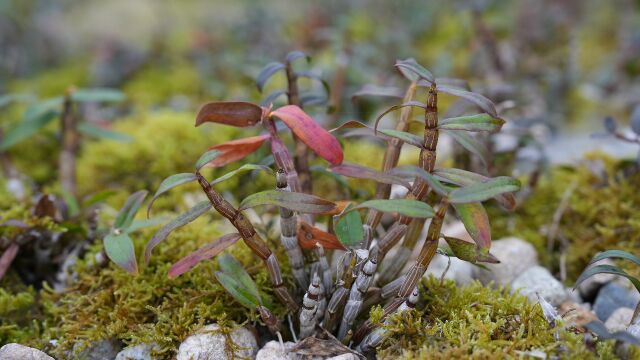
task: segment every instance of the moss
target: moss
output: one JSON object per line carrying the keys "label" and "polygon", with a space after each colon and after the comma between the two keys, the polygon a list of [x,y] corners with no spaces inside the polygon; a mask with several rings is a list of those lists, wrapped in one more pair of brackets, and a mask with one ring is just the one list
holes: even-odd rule
{"label": "moss", "polygon": [[[541,181],[530,197],[520,205],[514,214],[508,215],[494,209],[491,210],[492,227],[495,238],[511,235],[520,237],[532,243],[536,248],[543,264],[558,272],[562,252],[566,255],[567,284],[572,284],[595,254],[604,250],[621,249],[635,253],[640,246],[640,222],[637,215],[637,210],[640,206],[640,194],[637,190],[640,174],[624,175],[622,167],[624,163],[601,155],[593,154],[588,156],[586,162],[576,166],[563,166],[554,168]],[[553,222],[553,216],[558,208],[563,195],[571,184],[575,184],[575,188],[562,215],[552,253],[547,250],[547,230]],[[625,262],[620,262],[621,266],[636,276],[640,275],[640,268],[632,266]],[[594,173],[591,168],[596,169],[602,167],[602,177]]]}
{"label": "moss", "polygon": [[[0,343],[4,343],[15,342],[23,344],[32,344],[35,339],[40,339],[46,323],[45,314],[39,302],[39,295],[33,287],[24,286],[15,273],[9,271],[0,283]],[[23,316],[28,313],[30,316]]]}
{"label": "moss", "polygon": [[556,355],[561,358],[578,359],[616,358],[610,345],[599,345],[595,353],[584,344],[583,335],[565,331],[559,332],[560,341],[554,339],[556,329],[551,329],[544,317],[539,305],[529,303],[525,297],[511,293],[509,289],[504,288],[496,289],[485,287],[476,282],[464,287],[459,287],[452,281],[440,282],[440,278],[424,278],[421,284],[421,299],[416,309],[394,315],[386,326],[391,336],[383,342],[377,352],[378,357],[382,359],[445,359],[458,358],[481,359],[508,359],[522,357],[525,351],[540,350],[550,355]]}
{"label": "moss", "polygon": [[62,95],[71,86],[82,87],[87,85],[89,78],[88,66],[86,60],[78,60],[52,68],[43,71],[32,77],[16,80],[8,85],[9,92],[32,92],[43,98]]}

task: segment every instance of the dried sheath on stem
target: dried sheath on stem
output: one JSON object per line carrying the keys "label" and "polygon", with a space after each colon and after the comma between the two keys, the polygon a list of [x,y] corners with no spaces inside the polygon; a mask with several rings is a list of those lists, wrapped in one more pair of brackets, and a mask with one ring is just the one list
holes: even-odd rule
{"label": "dried sheath on stem", "polygon": [[313,334],[313,332],[317,323],[317,314],[319,302],[319,298],[322,291],[320,281],[320,279],[316,273],[314,273],[312,281],[303,299],[303,302],[299,317],[300,321],[300,338],[305,338]]}

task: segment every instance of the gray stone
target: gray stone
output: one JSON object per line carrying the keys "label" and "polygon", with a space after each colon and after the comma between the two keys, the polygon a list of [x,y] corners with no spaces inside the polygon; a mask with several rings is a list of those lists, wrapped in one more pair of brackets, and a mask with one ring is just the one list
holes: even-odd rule
{"label": "gray stone", "polygon": [[557,279],[555,279],[547,269],[541,266],[533,266],[522,273],[511,283],[512,291],[519,291],[519,293],[528,297],[531,302],[538,302],[536,293],[542,297],[553,306],[557,307],[570,297],[564,287]]}
{"label": "gray stone", "polygon": [[[177,360],[219,360],[228,359],[226,343],[227,340],[225,336],[219,332],[219,327],[216,323],[205,327],[196,333],[190,336],[180,344],[177,355]],[[240,349],[234,355],[241,358],[254,358],[257,351],[257,342],[255,336],[247,329],[243,327],[239,327],[230,334],[231,339]]]}
{"label": "gray stone", "polygon": [[444,255],[436,254],[429,266],[425,276],[433,275],[434,277],[441,278],[446,269],[446,272],[443,278],[453,280],[459,285],[467,284],[473,280],[472,273],[473,275],[473,265],[467,262],[454,257],[450,257],[451,263],[447,271],[447,266],[449,259],[448,257]]}
{"label": "gray stone", "polygon": [[640,299],[640,294],[636,291],[614,282],[612,282],[601,288],[594,303],[593,310],[601,321],[606,321],[617,308],[624,307],[633,308],[634,310]]}
{"label": "gray stone", "polygon": [[15,343],[10,343],[5,345],[0,348],[0,359],[5,360],[54,360],[54,358],[41,351],[40,350],[25,346]]}
{"label": "gray stone", "polygon": [[326,358],[326,360],[357,360],[359,359],[355,354],[351,353],[346,353],[337,356]]}
{"label": "gray stone", "polygon": [[484,284],[493,282],[497,285],[507,285],[516,277],[529,268],[538,264],[538,259],[536,250],[531,244],[521,239],[514,237],[501,239],[493,242],[491,248],[491,253],[502,262],[498,264],[484,264],[487,268],[487,270],[477,267],[474,268],[474,276]]}
{"label": "gray stone", "polygon": [[75,346],[71,353],[78,354],[74,357],[87,360],[95,360],[114,359],[119,352],[122,348],[121,344],[117,340],[113,339],[104,339],[104,340],[93,342],[78,353]]}
{"label": "gray stone", "polygon": [[[602,273],[596,274],[590,277],[585,280],[579,285],[577,289],[582,297],[586,299],[592,299],[596,294],[601,287],[615,279],[617,276],[613,274]],[[585,269],[585,271],[590,268],[594,266],[601,265],[616,265],[611,259],[604,259],[591,265]]]}
{"label": "gray stone", "polygon": [[614,332],[626,330],[627,326],[628,327],[634,312],[631,308],[622,307],[615,310],[609,317],[606,321],[605,325],[610,332]]}
{"label": "gray stone", "polygon": [[131,346],[127,347],[117,354],[115,360],[153,360],[152,351],[159,347],[155,344],[148,344],[144,343],[139,345]]}
{"label": "gray stone", "polygon": [[296,355],[288,352],[296,345],[292,342],[284,342],[284,349],[280,342],[274,340],[266,343],[263,348],[259,350],[256,356],[256,360],[295,360],[297,359]]}

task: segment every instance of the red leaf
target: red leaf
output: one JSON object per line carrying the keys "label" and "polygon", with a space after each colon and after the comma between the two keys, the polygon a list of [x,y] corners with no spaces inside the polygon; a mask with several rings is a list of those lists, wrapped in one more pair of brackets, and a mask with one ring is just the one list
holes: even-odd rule
{"label": "red leaf", "polygon": [[17,254],[20,246],[13,242],[4,252],[0,258],[0,280],[2,278],[10,266]]}
{"label": "red leaf", "polygon": [[239,127],[244,127],[253,126],[261,120],[262,116],[262,109],[260,106],[247,102],[210,102],[203,106],[198,113],[195,126],[198,126],[206,122],[210,122],[224,124]]}
{"label": "red leaf", "polygon": [[317,154],[334,165],[342,164],[343,159],[343,154],[342,149],[337,139],[331,134],[319,125],[308,115],[301,109],[297,106],[293,105],[288,105],[271,112],[271,115],[279,118],[293,131],[295,135],[314,151]]}
{"label": "red leaf", "polygon": [[473,203],[459,204],[453,204],[458,216],[463,223],[465,228],[478,247],[484,249],[489,249],[491,245],[491,230],[488,216],[482,204],[478,202]]}
{"label": "red leaf", "polygon": [[312,226],[304,221],[300,221],[300,224],[297,235],[300,246],[305,249],[314,249],[318,243],[320,245],[325,249],[332,249],[347,250],[340,242],[336,236]]}
{"label": "red leaf", "polygon": [[170,269],[168,273],[168,278],[174,278],[188,271],[200,262],[206,260],[210,259],[217,255],[225,249],[239,240],[242,237],[237,233],[234,233],[225,235],[202,247],[177,261]]}
{"label": "red leaf", "polygon": [[220,167],[241,159],[249,155],[254,152],[263,144],[265,140],[269,138],[269,135],[265,134],[263,135],[255,136],[231,141],[211,147],[207,150],[219,150],[220,154],[212,161],[208,163],[205,167]]}

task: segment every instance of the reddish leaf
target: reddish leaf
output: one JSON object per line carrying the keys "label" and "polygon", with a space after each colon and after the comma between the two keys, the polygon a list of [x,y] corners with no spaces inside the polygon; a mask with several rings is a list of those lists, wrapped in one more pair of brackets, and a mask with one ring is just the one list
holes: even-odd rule
{"label": "reddish leaf", "polygon": [[465,228],[479,248],[489,249],[491,245],[491,230],[488,216],[482,204],[478,202],[473,203],[459,204],[453,204],[458,216],[463,223]]}
{"label": "reddish leaf", "polygon": [[250,137],[231,141],[211,147],[208,150],[217,150],[221,152],[214,160],[208,163],[205,167],[220,167],[241,159],[255,152],[270,136],[266,134]]}
{"label": "reddish leaf", "polygon": [[271,112],[271,115],[279,118],[293,131],[295,135],[314,151],[314,152],[335,166],[343,162],[343,154],[342,149],[337,139],[331,134],[319,125],[308,115],[297,106],[293,105],[288,105]]}
{"label": "reddish leaf", "polygon": [[206,260],[210,259],[217,255],[222,251],[239,240],[242,237],[237,233],[231,233],[223,236],[211,242],[179,260],[174,264],[173,264],[168,273],[168,278],[174,278],[188,271],[200,262]]}
{"label": "reddish leaf", "polygon": [[311,249],[315,248],[317,243],[326,249],[331,250],[339,249],[340,250],[347,250],[341,243],[335,235],[329,233],[319,229],[301,220],[297,235],[300,246],[305,249]]}
{"label": "reddish leaf", "polygon": [[48,217],[53,218],[56,213],[56,207],[53,201],[51,196],[47,194],[43,194],[38,201],[34,209],[34,215],[40,218],[44,217]]}
{"label": "reddish leaf", "polygon": [[247,102],[210,102],[203,106],[198,113],[195,126],[198,126],[206,122],[210,122],[224,124],[239,127],[244,127],[253,126],[261,120],[262,116],[262,109],[260,106]]}
{"label": "reddish leaf", "polygon": [[13,242],[4,252],[0,258],[0,280],[2,278],[10,266],[17,254],[20,246]]}

